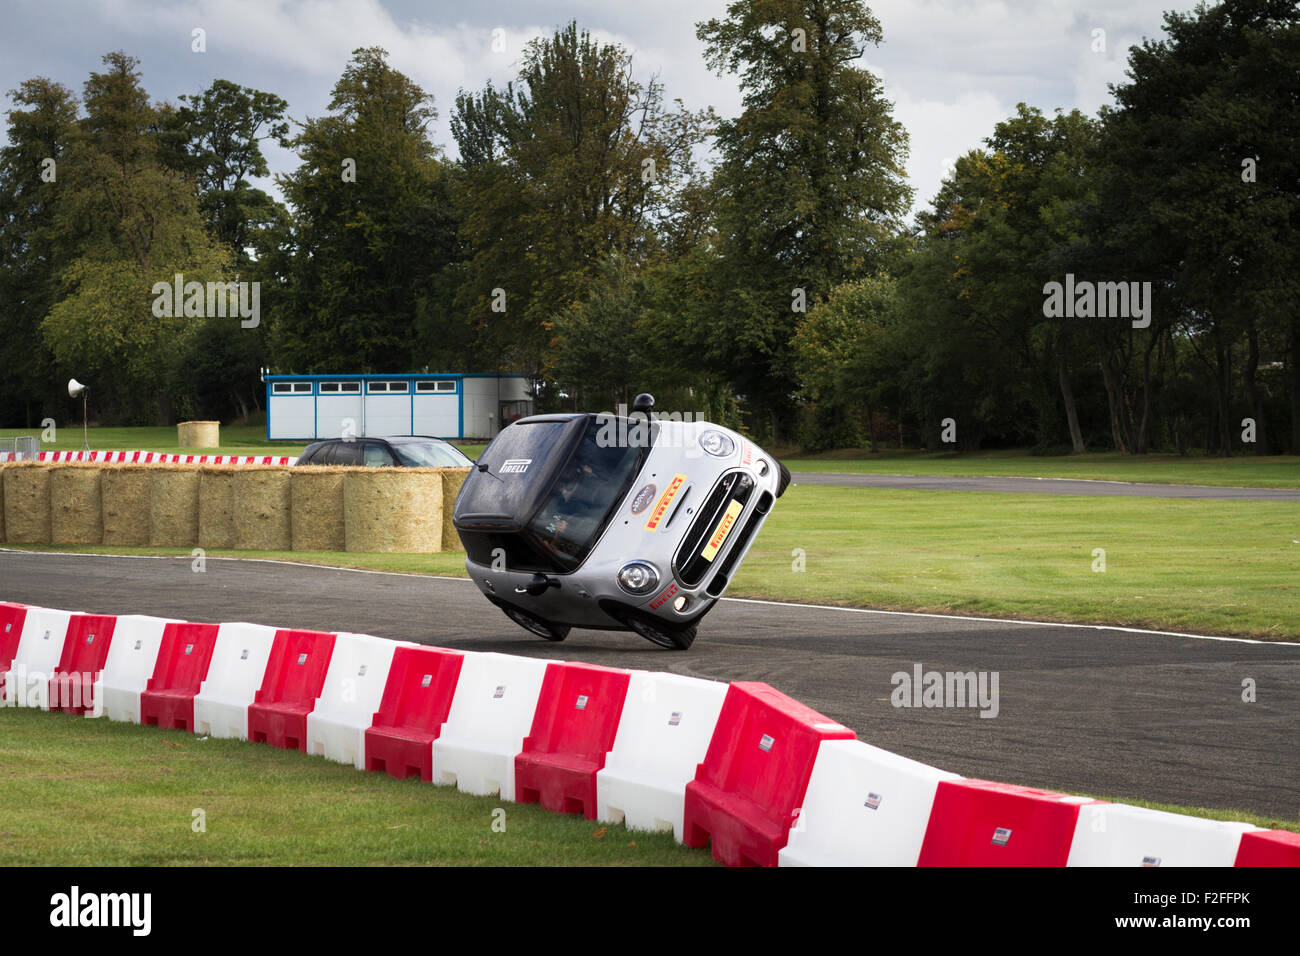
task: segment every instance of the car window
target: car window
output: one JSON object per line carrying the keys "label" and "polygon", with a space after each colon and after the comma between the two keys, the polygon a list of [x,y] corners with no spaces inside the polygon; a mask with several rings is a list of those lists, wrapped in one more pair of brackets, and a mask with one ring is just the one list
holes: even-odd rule
{"label": "car window", "polygon": [[362,464],[362,455],[360,443],[353,441],[340,441],[332,444],[329,450],[330,458],[328,463],[335,465],[352,466],[358,466]]}
{"label": "car window", "polygon": [[452,445],[436,441],[420,442],[394,442],[392,448],[401,464],[413,467],[472,467],[473,462]]}
{"label": "car window", "polygon": [[394,465],[394,459],[385,446],[367,442],[364,447],[364,453],[363,464],[367,467],[386,467]]}

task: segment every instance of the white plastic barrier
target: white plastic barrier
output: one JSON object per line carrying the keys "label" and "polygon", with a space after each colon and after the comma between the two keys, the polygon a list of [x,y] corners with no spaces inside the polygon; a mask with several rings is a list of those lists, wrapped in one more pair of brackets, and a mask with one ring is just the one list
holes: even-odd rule
{"label": "white plastic barrier", "polygon": [[222,623],[219,628],[207,676],[195,698],[194,717],[196,734],[222,738],[248,739],[248,709],[262,683],[276,632],[276,628],[246,623]]}
{"label": "white plastic barrier", "polygon": [[433,745],[433,783],[444,785],[456,785],[461,791],[481,795],[499,792],[503,800],[515,799],[514,758],[522,751],[523,741],[530,731],[546,668],[546,661],[492,653],[465,655],[448,718]]}
{"label": "white plastic barrier", "polygon": [[698,764],[704,760],[728,688],[728,684],[665,673],[632,672],[614,744],[597,776],[597,817],[606,822],[623,823],[630,828],[648,830],[671,829],[679,842],[683,839],[684,788],[696,775]]}
{"label": "white plastic barrier", "polygon": [[365,770],[364,737],[381,702],[395,649],[405,643],[354,633],[339,633],[336,637],[327,674],[314,710],[307,717],[308,753],[343,763],[352,763],[357,770]]}
{"label": "white plastic barrier", "polygon": [[1230,867],[1234,865],[1242,834],[1258,828],[1246,823],[1210,820],[1122,804],[1096,804],[1081,807],[1066,866],[1072,867],[1101,866],[1167,867],[1171,866]]}
{"label": "white plastic barrier", "polygon": [[821,742],[803,802],[785,845],[778,853],[779,866],[917,866],[939,781],[961,779],[959,775],[929,766],[856,740],[833,740]]}
{"label": "white plastic barrier", "polygon": [[49,708],[49,682],[61,659],[71,617],[80,612],[34,607],[29,607],[26,613],[21,637],[13,660],[5,676],[4,686],[5,702],[11,706]]}
{"label": "white plastic barrier", "polygon": [[94,683],[93,698],[110,720],[141,723],[140,697],[154,671],[165,626],[175,620],[142,615],[118,615],[104,667]]}

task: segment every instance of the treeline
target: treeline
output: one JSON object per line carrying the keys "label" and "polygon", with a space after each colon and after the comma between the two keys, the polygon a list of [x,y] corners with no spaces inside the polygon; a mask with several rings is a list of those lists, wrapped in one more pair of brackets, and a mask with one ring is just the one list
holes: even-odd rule
{"label": "treeline", "polygon": [[[0,423],[16,426],[70,413],[61,385],[71,374],[90,384],[95,415],[106,424],[245,417],[260,410],[259,366],[287,372],[447,370],[528,372],[539,384],[539,408],[607,408],[649,389],[664,408],[703,413],[768,440],[816,449],[874,444],[969,448],[1018,445],[1050,450],[1300,453],[1300,121],[1300,21],[1296,0],[1241,0],[1165,16],[1165,36],[1130,49],[1128,78],[1097,117],[1020,107],[956,164],[929,208],[908,226],[907,135],[861,55],[883,37],[867,6],[850,0],[741,0],[697,28],[711,69],[735,75],[744,94],[741,114],[727,119],[668,100],[659,77],[634,78],[630,55],[571,24],[527,46],[514,81],[458,94],[450,112],[455,162],[427,134],[435,104],[377,48],[357,49],[337,82],[326,116],[293,123],[282,98],[222,81],[164,104],[149,103],[136,60],[114,52],[80,95],[40,77],[14,91],[0,173]],[[297,152],[299,167],[278,180],[284,204],[251,184],[267,172],[261,144],[271,138]],[[257,285],[258,315],[211,308],[211,284]]]}

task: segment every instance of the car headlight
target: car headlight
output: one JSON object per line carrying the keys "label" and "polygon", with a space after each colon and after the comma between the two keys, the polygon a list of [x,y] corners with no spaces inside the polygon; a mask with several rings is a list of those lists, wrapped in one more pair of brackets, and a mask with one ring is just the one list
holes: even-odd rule
{"label": "car headlight", "polygon": [[699,437],[700,447],[708,454],[718,457],[725,457],[731,455],[735,449],[735,443],[730,437],[717,430],[706,430]]}
{"label": "car headlight", "polygon": [[617,574],[616,579],[619,586],[625,591],[634,595],[645,595],[655,590],[659,582],[659,575],[655,567],[644,561],[633,561],[623,566]]}

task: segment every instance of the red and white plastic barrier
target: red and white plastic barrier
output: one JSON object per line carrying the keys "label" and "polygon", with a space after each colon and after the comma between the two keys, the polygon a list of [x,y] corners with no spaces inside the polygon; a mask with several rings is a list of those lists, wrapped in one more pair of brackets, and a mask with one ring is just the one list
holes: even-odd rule
{"label": "red and white plastic barrier", "polygon": [[433,783],[457,786],[460,791],[480,795],[499,793],[503,800],[515,800],[515,757],[522,752],[524,739],[531,729],[544,677],[549,665],[544,661],[493,653],[466,656],[461,668],[452,705],[439,737],[433,742]]}
{"label": "red and white plastic barrier", "polygon": [[227,623],[220,626],[208,668],[207,675],[194,699],[194,733],[219,738],[248,739],[248,711],[263,681],[276,633],[275,628],[245,623]]}
{"label": "red and white plastic barrier", "polygon": [[627,671],[587,664],[555,662],[548,667],[535,710],[531,730],[515,760],[516,801],[523,803],[539,802],[544,808],[559,812],[582,812],[587,819],[596,819],[596,777],[614,743],[630,677]]}
{"label": "red and white plastic barrier", "polygon": [[358,770],[366,769],[365,735],[372,723],[385,689],[394,653],[400,645],[395,642],[362,634],[340,633],[335,640],[332,655],[320,694],[306,720],[306,735],[309,753],[342,763],[351,763]]}
{"label": "red and white plastic barrier", "polygon": [[104,714],[111,720],[141,724],[141,696],[156,668],[164,632],[168,625],[183,623],[167,619],[142,615],[118,616],[113,633],[113,640],[107,651],[102,671],[94,685],[93,699],[101,704]]}
{"label": "red and white plastic barrier", "polygon": [[780,866],[917,866],[939,782],[961,777],[855,740],[825,740],[819,748],[807,790],[785,847],[779,851]]}
{"label": "red and white plastic barrier", "polygon": [[[253,738],[402,777],[410,773],[472,793],[539,801],[545,806],[643,829],[672,829],[691,846],[713,845],[714,856],[727,864],[806,865],[1300,866],[1300,834],[1180,815],[988,781],[968,780],[864,744],[847,729],[762,683],[721,685],[679,676],[427,647],[356,634],[281,630],[247,623],[197,624],[133,615],[96,615],[0,602],[0,674],[3,705],[61,709],[224,737]],[[51,701],[52,683],[82,691],[80,699]]]}
{"label": "red and white plastic barrier", "polygon": [[[46,451],[37,453],[36,460],[49,463],[72,462],[83,462],[149,464],[201,464],[224,465],[294,465],[297,460],[296,456],[269,456],[191,455],[137,451]],[[0,463],[11,461],[32,459],[13,452],[0,452]]]}
{"label": "red and white plastic barrier", "polygon": [[678,841],[682,841],[685,786],[694,778],[699,763],[705,758],[728,688],[724,683],[665,673],[633,672],[613,747],[596,777],[598,819],[642,830],[671,829]]}

